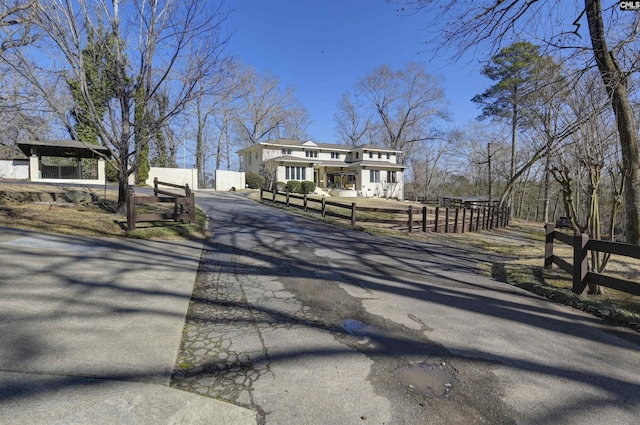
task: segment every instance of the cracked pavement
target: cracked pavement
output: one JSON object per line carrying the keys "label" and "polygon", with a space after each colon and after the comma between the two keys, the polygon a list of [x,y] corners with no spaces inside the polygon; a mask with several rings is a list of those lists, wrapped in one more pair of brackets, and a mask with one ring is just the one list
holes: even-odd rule
{"label": "cracked pavement", "polygon": [[592,317],[552,303],[478,274],[478,263],[496,261],[490,255],[405,240],[380,237],[339,228],[256,203],[234,193],[198,193],[198,203],[210,216],[212,237],[204,248],[171,383],[172,387],[252,408],[261,424],[310,424],[553,423],[572,424],[637,423],[640,418],[639,346],[602,331],[602,322]]}

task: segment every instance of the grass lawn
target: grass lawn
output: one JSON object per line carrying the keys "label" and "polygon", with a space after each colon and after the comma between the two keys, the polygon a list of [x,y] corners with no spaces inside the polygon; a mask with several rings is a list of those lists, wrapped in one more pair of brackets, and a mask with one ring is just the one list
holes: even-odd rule
{"label": "grass lawn", "polygon": [[[159,222],[137,223],[135,231],[127,231],[127,221],[124,215],[117,212],[117,191],[100,188],[82,188],[58,185],[13,184],[0,182],[0,226],[41,231],[45,232],[96,237],[121,237],[151,239],[205,239],[207,218],[203,211],[197,210],[195,225],[178,222]],[[95,198],[93,202],[72,204],[63,200],[66,193],[79,190],[90,193]],[[163,206],[150,206],[155,211],[174,208],[171,203]]]}

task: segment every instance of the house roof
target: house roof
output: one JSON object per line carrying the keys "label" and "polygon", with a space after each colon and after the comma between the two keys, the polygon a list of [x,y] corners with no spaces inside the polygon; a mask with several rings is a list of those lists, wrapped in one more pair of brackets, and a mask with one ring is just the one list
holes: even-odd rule
{"label": "house roof", "polygon": [[357,161],[349,163],[350,168],[359,168],[363,167],[380,168],[388,168],[405,169],[408,167],[403,165],[389,162],[385,161],[369,161],[364,160],[360,161]]}
{"label": "house roof", "polygon": [[373,151],[388,152],[401,153],[402,151],[400,150],[382,147],[369,144],[365,144],[367,145],[361,145],[355,146],[350,149],[351,150],[356,151],[354,150]]}
{"label": "house roof", "polygon": [[269,146],[292,147],[304,147],[325,149],[337,151],[343,151],[347,152],[352,150],[351,146],[338,144],[320,143],[309,140],[305,141],[303,140],[281,139],[276,139],[274,140],[270,140],[258,143],[239,150],[238,152],[242,152],[254,149],[258,146]]}
{"label": "house roof", "polygon": [[306,158],[298,157],[290,155],[284,155],[272,158],[265,161],[287,162],[292,163],[310,163],[319,164],[323,162],[313,158]]}
{"label": "house roof", "polygon": [[103,155],[110,156],[111,153],[109,149],[103,146],[86,144],[82,142],[73,140],[55,140],[53,141],[30,141],[20,142],[17,144],[21,151],[28,157],[34,154],[40,156],[65,157],[88,158],[95,158]]}

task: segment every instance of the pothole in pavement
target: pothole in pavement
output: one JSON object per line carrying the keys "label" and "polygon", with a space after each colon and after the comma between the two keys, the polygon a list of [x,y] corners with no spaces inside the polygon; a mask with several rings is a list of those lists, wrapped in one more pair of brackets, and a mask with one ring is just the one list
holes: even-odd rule
{"label": "pothole in pavement", "polygon": [[447,397],[452,390],[456,377],[455,371],[444,363],[434,364],[418,363],[400,367],[395,371],[395,375],[402,385],[406,387],[411,391],[417,394],[428,397]]}
{"label": "pothole in pavement", "polygon": [[[447,362],[433,363],[417,362],[409,365],[405,365],[398,368],[394,371],[395,378],[406,388],[411,392],[423,396],[436,398],[447,397],[450,393],[456,380],[456,373],[455,369],[445,363]],[[355,319],[346,319],[340,323],[349,335],[365,338],[357,343],[371,345],[370,343],[386,336],[389,332]]]}

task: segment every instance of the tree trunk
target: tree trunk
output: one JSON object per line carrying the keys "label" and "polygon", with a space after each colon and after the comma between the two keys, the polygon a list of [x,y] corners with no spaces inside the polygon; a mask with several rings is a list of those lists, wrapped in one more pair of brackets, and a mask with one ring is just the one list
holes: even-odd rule
{"label": "tree trunk", "polygon": [[611,100],[611,105],[615,115],[623,161],[623,175],[627,182],[625,186],[624,195],[627,221],[626,226],[626,237],[628,242],[636,245],[640,244],[640,152],[638,144],[638,133],[627,89],[627,80],[616,59],[613,52],[609,52],[605,38],[605,33],[602,15],[602,8],[600,0],[585,0],[585,7],[594,55],[599,71],[607,92]]}

